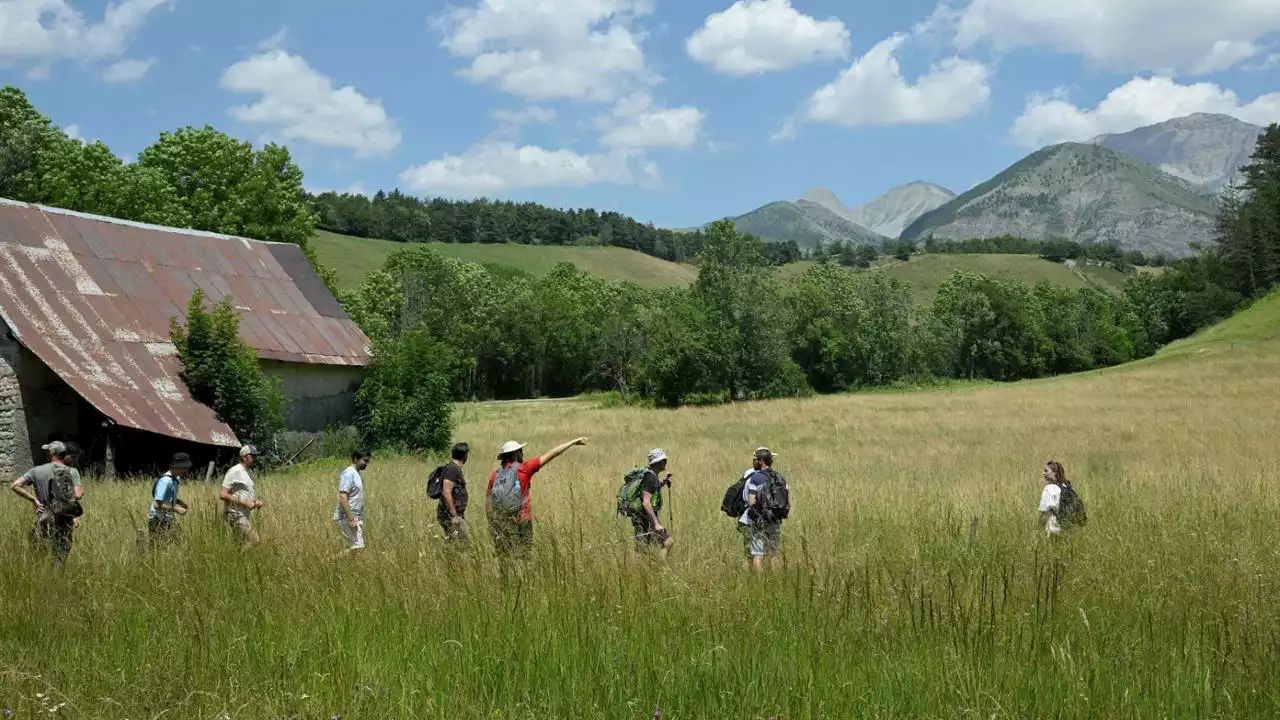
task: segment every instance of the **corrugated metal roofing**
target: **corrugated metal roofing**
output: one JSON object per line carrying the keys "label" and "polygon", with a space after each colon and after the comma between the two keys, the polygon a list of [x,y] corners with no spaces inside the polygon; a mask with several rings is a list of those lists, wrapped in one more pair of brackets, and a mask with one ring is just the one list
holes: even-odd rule
{"label": "corrugated metal roofing", "polygon": [[237,447],[235,434],[208,408],[192,400],[179,376],[181,367],[169,338],[170,319],[183,316],[192,292],[199,287],[213,301],[230,294],[241,315],[241,336],[262,358],[286,362],[364,366],[371,358],[370,342],[329,293],[296,245],[255,241],[211,233],[146,225],[0,199],[0,315],[20,342],[95,407],[120,425],[207,444]]}

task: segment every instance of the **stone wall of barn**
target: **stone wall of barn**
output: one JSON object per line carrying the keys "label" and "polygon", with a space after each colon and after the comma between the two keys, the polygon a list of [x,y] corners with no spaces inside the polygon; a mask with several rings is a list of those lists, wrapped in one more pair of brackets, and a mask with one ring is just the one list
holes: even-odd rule
{"label": "stone wall of barn", "polygon": [[25,417],[25,410],[19,377],[25,351],[12,335],[7,325],[0,318],[0,479],[10,480],[32,465],[31,444]]}
{"label": "stone wall of barn", "polygon": [[74,440],[87,450],[86,441],[92,441],[95,428],[81,423],[95,423],[98,419],[80,396],[32,353],[21,345],[4,322],[0,319],[0,479],[11,479],[45,457],[39,446],[53,439]]}
{"label": "stone wall of barn", "polygon": [[263,371],[280,379],[283,391],[290,401],[286,417],[286,429],[301,432],[318,432],[330,427],[351,424],[355,413],[355,394],[364,378],[364,368],[355,366],[290,363],[262,361]]}

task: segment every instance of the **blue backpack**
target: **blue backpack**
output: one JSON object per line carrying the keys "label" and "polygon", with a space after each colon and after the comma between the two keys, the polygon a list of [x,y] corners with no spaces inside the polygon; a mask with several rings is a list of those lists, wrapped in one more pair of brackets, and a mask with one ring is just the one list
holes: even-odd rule
{"label": "blue backpack", "polygon": [[499,469],[496,474],[492,487],[491,498],[495,514],[510,517],[516,517],[520,512],[524,498],[518,474],[518,465],[512,464],[511,466]]}

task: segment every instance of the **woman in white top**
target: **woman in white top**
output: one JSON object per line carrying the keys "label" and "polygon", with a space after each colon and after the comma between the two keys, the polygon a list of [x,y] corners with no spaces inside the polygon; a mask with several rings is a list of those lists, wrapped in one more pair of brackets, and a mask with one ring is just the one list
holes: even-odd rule
{"label": "woman in white top", "polygon": [[1053,536],[1057,535],[1062,531],[1058,516],[1061,509],[1062,486],[1067,483],[1065,472],[1061,464],[1055,461],[1048,461],[1043,469],[1043,478],[1045,483],[1040,500],[1039,508],[1042,527],[1048,535]]}

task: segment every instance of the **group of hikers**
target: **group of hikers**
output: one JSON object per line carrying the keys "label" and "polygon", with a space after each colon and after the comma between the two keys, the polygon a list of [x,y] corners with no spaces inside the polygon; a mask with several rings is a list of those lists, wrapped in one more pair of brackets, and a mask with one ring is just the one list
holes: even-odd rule
{"label": "group of hikers", "polygon": [[[776,564],[782,556],[782,527],[792,511],[786,478],[773,468],[777,453],[763,446],[752,451],[749,468],[726,489],[720,510],[735,520],[744,544],[746,565],[759,571],[768,557]],[[588,438],[578,438],[555,447],[540,456],[525,459],[525,443],[505,442],[497,452],[498,467],[490,474],[485,493],[485,513],[495,552],[502,557],[519,556],[532,548],[534,539],[531,497],[534,477],[547,465],[572,448],[586,445]],[[59,565],[67,560],[82,513],[83,484],[75,465],[80,451],[74,443],[55,441],[43,446],[50,459],[12,482],[12,490],[34,506],[36,517],[32,533],[33,543],[50,549]],[[617,515],[630,519],[637,553],[655,549],[665,557],[674,545],[670,529],[661,521],[661,510],[668,505],[673,476],[667,470],[670,459],[664,449],[651,450],[645,464],[625,472],[617,496]],[[471,449],[466,442],[452,446],[449,462],[432,470],[425,485],[428,498],[437,502],[437,518],[447,544],[467,547],[472,541],[466,515],[470,498],[465,472]],[[244,549],[261,542],[252,517],[264,504],[257,496],[252,470],[260,452],[252,444],[240,448],[239,461],[225,473],[219,492],[224,520]],[[350,464],[339,475],[333,519],[345,544],[344,555],[366,548],[364,474],[373,456],[366,449],[352,451]],[[146,531],[153,545],[171,540],[188,506],[179,496],[180,484],[194,465],[188,453],[177,453],[152,487]],[[1044,485],[1039,504],[1041,527],[1050,537],[1087,522],[1083,501],[1067,479],[1062,464],[1051,460],[1043,468]]]}

